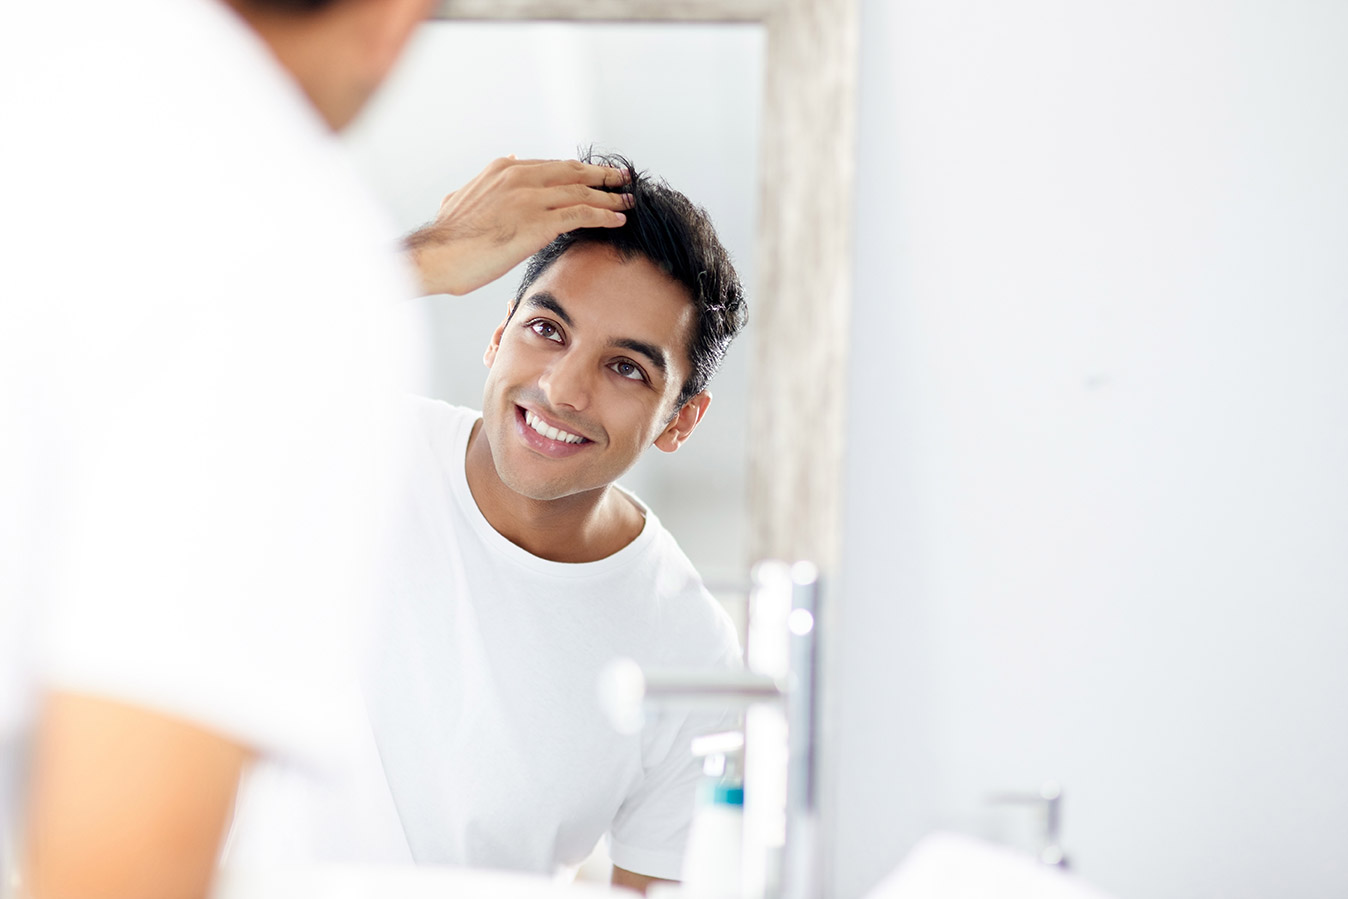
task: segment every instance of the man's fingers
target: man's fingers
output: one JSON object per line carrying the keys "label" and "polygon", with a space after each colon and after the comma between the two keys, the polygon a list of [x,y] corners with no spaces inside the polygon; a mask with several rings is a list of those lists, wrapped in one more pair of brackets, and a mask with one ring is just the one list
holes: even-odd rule
{"label": "man's fingers", "polygon": [[[587,181],[588,186],[595,187],[606,187],[615,188],[628,184],[631,179],[631,172],[627,169],[604,166],[590,165],[586,164],[587,174],[592,176],[596,175],[601,179],[596,183]],[[596,174],[593,170],[598,170]]]}
{"label": "man's fingers", "polygon": [[590,187],[620,187],[630,181],[630,173],[623,169],[585,163],[573,160],[513,160],[513,165],[527,167],[527,174],[536,185],[547,187],[571,184],[580,184]]}
{"label": "man's fingers", "polygon": [[554,237],[562,233],[580,228],[611,228],[623,226],[626,222],[625,213],[589,206],[576,205],[553,210],[547,218]]}
{"label": "man's fingers", "polygon": [[583,164],[585,179],[581,182],[591,187],[603,187],[616,188],[628,184],[631,179],[631,173],[626,169],[597,165]]}
{"label": "man's fingers", "polygon": [[582,185],[573,184],[546,189],[542,196],[543,204],[546,208],[553,209],[579,205],[595,206],[601,208],[620,211],[632,208],[636,199],[630,194],[606,192]]}

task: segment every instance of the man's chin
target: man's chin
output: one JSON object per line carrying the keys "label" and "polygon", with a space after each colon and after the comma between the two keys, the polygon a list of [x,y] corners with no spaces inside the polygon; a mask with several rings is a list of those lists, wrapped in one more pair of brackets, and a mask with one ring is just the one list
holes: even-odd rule
{"label": "man's chin", "polygon": [[[494,457],[497,476],[502,484],[512,492],[524,498],[539,501],[550,501],[562,498],[575,492],[568,479],[558,478],[556,472],[545,472],[537,470],[550,463],[540,460],[509,458],[503,453]],[[515,453],[525,455],[528,451],[520,447],[514,447]]]}
{"label": "man's chin", "polygon": [[515,475],[501,474],[501,482],[514,493],[524,498],[539,502],[548,502],[560,500],[579,492],[555,481],[538,479]]}

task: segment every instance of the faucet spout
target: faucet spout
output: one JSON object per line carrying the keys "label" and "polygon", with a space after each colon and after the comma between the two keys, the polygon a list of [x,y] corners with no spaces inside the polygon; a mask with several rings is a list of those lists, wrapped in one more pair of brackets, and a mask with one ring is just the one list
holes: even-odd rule
{"label": "faucet spout", "polygon": [[729,708],[745,708],[744,765],[744,882],[739,893],[747,899],[802,899],[817,896],[820,876],[817,854],[816,750],[818,682],[817,654],[820,582],[817,569],[810,563],[761,562],[753,570],[746,658],[748,671],[643,670],[632,659],[618,659],[607,667],[600,681],[601,699],[616,728],[629,734],[638,731],[644,723],[644,709],[651,706],[723,710]]}

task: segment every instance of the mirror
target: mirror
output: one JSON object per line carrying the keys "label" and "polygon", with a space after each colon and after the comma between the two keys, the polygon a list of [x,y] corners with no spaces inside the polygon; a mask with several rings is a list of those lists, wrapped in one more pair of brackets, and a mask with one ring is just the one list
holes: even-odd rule
{"label": "mirror", "polygon": [[[743,578],[746,562],[763,558],[812,559],[828,580],[838,554],[849,309],[857,15],[856,0],[444,0],[441,17],[489,20],[622,20],[648,23],[641,39],[659,42],[700,31],[726,43],[720,56],[668,50],[669,64],[655,67],[635,46],[601,41],[593,54],[557,25],[521,24],[498,26],[455,24],[485,42],[488,28],[509,27],[521,36],[496,51],[500,65],[458,69],[456,84],[494,84],[504,77],[500,69],[525,66],[542,75],[550,94],[515,107],[493,104],[486,91],[460,120],[448,113],[431,122],[411,108],[403,111],[406,133],[387,146],[403,148],[432,136],[465,152],[454,166],[432,159],[426,180],[393,201],[400,226],[411,228],[428,219],[440,197],[504,151],[570,157],[580,140],[629,155],[709,209],[746,282],[752,324],[712,387],[717,400],[705,426],[675,457],[650,460],[673,473],[671,482],[709,488],[736,467],[744,489],[719,493],[706,489],[693,507],[710,510],[730,496],[742,497],[742,542],[722,537],[714,547],[698,538],[705,519],[687,521],[659,494],[669,488],[629,480],[655,507],[707,578]],[[621,129],[632,113],[629,108],[579,100],[572,89],[583,74],[625,97],[627,72],[659,71],[681,105],[735,135],[734,141],[708,127],[678,155],[649,137],[669,129],[673,115],[630,133]],[[442,317],[426,331],[443,338],[452,313],[480,315],[458,357],[472,373],[451,371],[446,353],[431,380],[480,384],[481,337],[499,320],[512,279],[507,276],[483,302],[420,304],[420,314]],[[352,138],[358,154],[372,164],[381,143],[376,128],[398,108],[397,82]],[[823,787],[819,846],[827,869],[833,855],[830,798]],[[453,61],[417,47],[396,78]],[[833,611],[825,604],[821,617],[821,669],[830,668]],[[394,154],[386,174],[372,173],[377,184],[413,176]],[[708,59],[731,66],[728,79],[708,75]],[[586,24],[585,31],[616,36],[619,26]],[[524,135],[513,147],[501,147],[502,135]],[[455,121],[480,123],[456,134]],[[720,473],[705,479],[710,459]],[[744,58],[748,47],[757,48],[755,62]],[[712,30],[689,23],[722,23]],[[472,390],[458,402],[477,402]],[[728,147],[739,160],[728,166]]]}

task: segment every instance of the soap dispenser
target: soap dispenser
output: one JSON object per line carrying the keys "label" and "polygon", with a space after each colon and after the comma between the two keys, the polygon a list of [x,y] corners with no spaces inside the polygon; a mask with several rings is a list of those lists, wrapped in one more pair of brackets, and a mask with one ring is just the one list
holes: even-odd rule
{"label": "soap dispenser", "polygon": [[743,818],[744,795],[743,776],[743,735],[739,731],[702,737],[693,742],[693,753],[704,758],[703,779],[699,787],[683,864],[681,896],[687,899],[737,899],[742,894]]}

